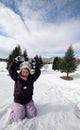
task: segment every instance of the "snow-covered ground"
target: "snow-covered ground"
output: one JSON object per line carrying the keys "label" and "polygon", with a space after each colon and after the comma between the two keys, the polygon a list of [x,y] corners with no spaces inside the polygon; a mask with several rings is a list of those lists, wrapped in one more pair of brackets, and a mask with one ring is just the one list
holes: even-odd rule
{"label": "snow-covered ground", "polygon": [[32,119],[27,119],[27,118],[22,121],[18,122],[19,123],[14,123],[10,125],[8,124],[8,120],[11,106],[13,101],[13,97],[14,81],[10,78],[6,69],[5,68],[6,66],[4,62],[2,63],[0,63],[0,130],[80,130],[80,119],[75,116],[75,110],[77,105],[80,101],[80,65],[78,68],[75,73],[69,74],[75,79],[71,81],[66,81],[60,78],[60,76],[65,75],[67,75],[58,71],[55,71],[51,70],[51,65],[48,66],[50,67],[44,67],[46,68],[42,69],[41,75],[34,85],[34,94],[33,98],[35,102],[35,104],[38,110],[38,116]]}

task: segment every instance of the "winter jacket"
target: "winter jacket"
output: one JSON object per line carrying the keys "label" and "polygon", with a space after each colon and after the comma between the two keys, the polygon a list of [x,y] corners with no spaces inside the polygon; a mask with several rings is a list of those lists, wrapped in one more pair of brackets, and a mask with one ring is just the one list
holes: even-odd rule
{"label": "winter jacket", "polygon": [[34,87],[33,85],[36,80],[37,80],[40,75],[41,72],[37,65],[36,64],[35,73],[33,75],[29,74],[28,79],[26,81],[21,78],[20,75],[16,70],[16,65],[17,65],[15,61],[13,61],[10,65],[8,71],[9,69],[9,73],[11,77],[15,82],[14,87],[14,101],[21,104],[25,104],[32,100],[33,91]]}

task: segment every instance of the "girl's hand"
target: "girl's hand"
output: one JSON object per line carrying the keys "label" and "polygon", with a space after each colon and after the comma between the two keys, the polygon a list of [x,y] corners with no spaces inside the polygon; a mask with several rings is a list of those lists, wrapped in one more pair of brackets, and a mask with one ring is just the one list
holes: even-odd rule
{"label": "girl's hand", "polygon": [[16,63],[20,62],[20,63],[25,61],[25,58],[21,55],[22,56],[17,56],[15,59]]}

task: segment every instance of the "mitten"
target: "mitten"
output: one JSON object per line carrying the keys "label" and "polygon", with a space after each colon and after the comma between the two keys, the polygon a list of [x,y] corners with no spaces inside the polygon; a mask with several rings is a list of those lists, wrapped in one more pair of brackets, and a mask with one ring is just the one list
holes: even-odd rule
{"label": "mitten", "polygon": [[16,64],[17,63],[21,63],[25,61],[24,57],[21,55],[22,56],[17,56],[15,59]]}
{"label": "mitten", "polygon": [[35,69],[36,63],[35,59],[31,59],[33,58],[29,59],[29,63],[31,64],[32,69]]}
{"label": "mitten", "polygon": [[31,64],[31,69],[30,73],[33,74],[35,73],[36,63],[35,59],[31,59],[33,58],[29,59],[29,63]]}
{"label": "mitten", "polygon": [[25,57],[25,61],[28,61],[30,59],[27,57]]}

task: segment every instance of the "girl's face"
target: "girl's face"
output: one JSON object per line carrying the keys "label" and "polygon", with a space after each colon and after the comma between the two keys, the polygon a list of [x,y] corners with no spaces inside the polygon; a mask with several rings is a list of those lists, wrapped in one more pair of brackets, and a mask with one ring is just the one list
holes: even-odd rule
{"label": "girl's face", "polygon": [[24,77],[28,77],[29,73],[29,70],[25,68],[24,67],[21,71],[21,75]]}

